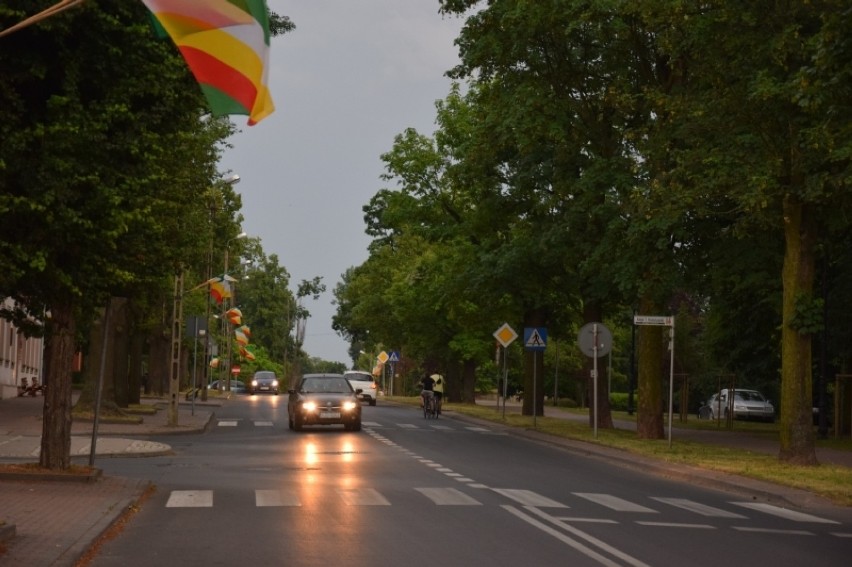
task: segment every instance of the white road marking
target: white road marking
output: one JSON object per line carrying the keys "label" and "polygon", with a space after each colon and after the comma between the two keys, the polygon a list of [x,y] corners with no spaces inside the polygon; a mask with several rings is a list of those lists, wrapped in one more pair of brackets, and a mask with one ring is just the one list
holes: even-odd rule
{"label": "white road marking", "polygon": [[617,520],[598,518],[569,517],[561,517],[556,517],[557,520],[575,523],[590,523],[613,524],[617,524]]}
{"label": "white road marking", "polygon": [[572,493],[575,495],[613,510],[621,512],[642,513],[658,513],[657,511],[628,501],[612,495],[592,493]]}
{"label": "white road marking", "polygon": [[840,522],[822,518],[808,514],[775,506],[769,504],[753,502],[731,502],[732,504],[761,512],[783,518],[798,522],[807,523],[837,524]]}
{"label": "white road marking", "polygon": [[441,425],[432,425],[429,427],[431,427],[437,430],[453,430],[453,428],[449,426]]}
{"label": "white road marking", "polygon": [[477,432],[489,432],[489,430],[485,428],[472,426],[473,427],[465,427],[466,430]]}
{"label": "white road marking", "polygon": [[218,426],[223,427],[235,427],[239,424],[237,420],[219,420],[218,422]]}
{"label": "white road marking", "polygon": [[338,493],[347,505],[358,506],[373,506],[378,505],[385,506],[389,506],[390,502],[382,496],[379,492],[374,489],[337,489]]}
{"label": "white road marking", "polygon": [[652,497],[652,499],[660,502],[686,510],[703,516],[710,517],[745,519],[745,516],[713,507],[685,499],[675,498]]}
{"label": "white road marking", "polygon": [[542,507],[568,508],[563,504],[538,494],[532,491],[520,489],[501,489],[495,488],[494,491],[525,506]]}
{"label": "white road marking", "polygon": [[451,488],[416,488],[416,490],[421,493],[437,505],[454,505],[477,506],[483,505],[478,501],[457,489]]}
{"label": "white road marking", "polygon": [[204,507],[212,507],[213,503],[213,491],[209,490],[184,490],[182,491],[172,491],[166,504],[166,508]]}
{"label": "white road marking", "polygon": [[764,533],[788,535],[795,535],[812,536],[816,534],[805,530],[793,530],[775,529],[751,527],[733,527],[734,530],[753,533]]}
{"label": "white road marking", "polygon": [[255,495],[256,507],[302,506],[296,493],[292,491],[272,490],[256,490]]}
{"label": "white road marking", "polygon": [[269,427],[273,426],[273,422],[271,421],[255,421],[254,424],[259,427]]}
{"label": "white road marking", "polygon": [[537,509],[528,507],[524,509],[557,525],[561,528],[582,539],[594,546],[610,554],[623,562],[619,563],[597,552],[579,541],[568,536],[563,533],[524,513],[513,506],[504,505],[503,508],[524,521],[550,535],[581,553],[607,567],[621,567],[624,563],[637,567],[649,567],[649,566],[604,542],[569,525],[558,522],[556,519]]}
{"label": "white road marking", "polygon": [[418,427],[417,425],[409,423],[401,423],[396,425],[399,427],[405,429],[417,429]]}
{"label": "white road marking", "polygon": [[636,521],[637,524],[646,526],[655,527],[687,528],[692,529],[716,529],[715,527],[705,524],[694,524],[670,522],[660,522],[640,521]]}

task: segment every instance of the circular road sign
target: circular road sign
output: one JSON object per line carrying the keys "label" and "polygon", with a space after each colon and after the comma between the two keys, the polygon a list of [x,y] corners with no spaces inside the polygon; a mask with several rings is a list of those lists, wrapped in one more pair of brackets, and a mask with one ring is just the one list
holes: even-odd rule
{"label": "circular road sign", "polygon": [[595,357],[595,326],[597,326],[597,357],[602,357],[610,353],[612,346],[612,334],[602,323],[588,323],[581,328],[578,334],[578,345],[585,355],[591,357]]}

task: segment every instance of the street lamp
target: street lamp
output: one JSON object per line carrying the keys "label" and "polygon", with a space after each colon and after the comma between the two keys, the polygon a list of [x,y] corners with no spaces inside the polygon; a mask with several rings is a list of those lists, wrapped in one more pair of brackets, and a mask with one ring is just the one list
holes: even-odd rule
{"label": "street lamp", "polygon": [[[206,277],[206,281],[212,280],[213,248],[213,243],[214,239],[212,233],[213,222],[216,209],[215,198],[210,203],[210,224],[211,232],[207,256]],[[202,392],[202,401],[207,401],[207,386],[210,382],[209,368],[209,364],[204,364],[204,376],[205,386]],[[219,181],[227,185],[234,185],[240,182],[240,175],[233,174]],[[209,333],[206,333],[204,341],[204,347],[205,361],[209,362],[208,358],[210,353]],[[206,308],[205,321],[209,321],[211,313],[210,296],[208,292],[206,304]]]}

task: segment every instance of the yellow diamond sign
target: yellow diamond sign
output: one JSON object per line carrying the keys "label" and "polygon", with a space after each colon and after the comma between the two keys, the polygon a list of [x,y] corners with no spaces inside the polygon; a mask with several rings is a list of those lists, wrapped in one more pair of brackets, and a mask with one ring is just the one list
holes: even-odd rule
{"label": "yellow diamond sign", "polygon": [[382,351],[377,357],[380,363],[384,364],[388,361],[389,357],[389,355],[384,351]]}
{"label": "yellow diamond sign", "polygon": [[517,338],[517,334],[508,323],[504,323],[500,328],[495,331],[493,335],[500,343],[503,347],[507,347]]}

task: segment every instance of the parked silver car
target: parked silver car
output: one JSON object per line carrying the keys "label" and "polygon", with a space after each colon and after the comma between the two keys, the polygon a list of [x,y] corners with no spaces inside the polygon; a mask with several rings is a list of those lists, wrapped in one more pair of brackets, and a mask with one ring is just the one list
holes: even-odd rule
{"label": "parked silver car", "polygon": [[719,393],[713,395],[699,411],[699,417],[712,419],[727,418],[732,410],[734,419],[756,419],[771,422],[775,422],[775,409],[772,403],[756,390],[735,389],[735,390],[722,389]]}

